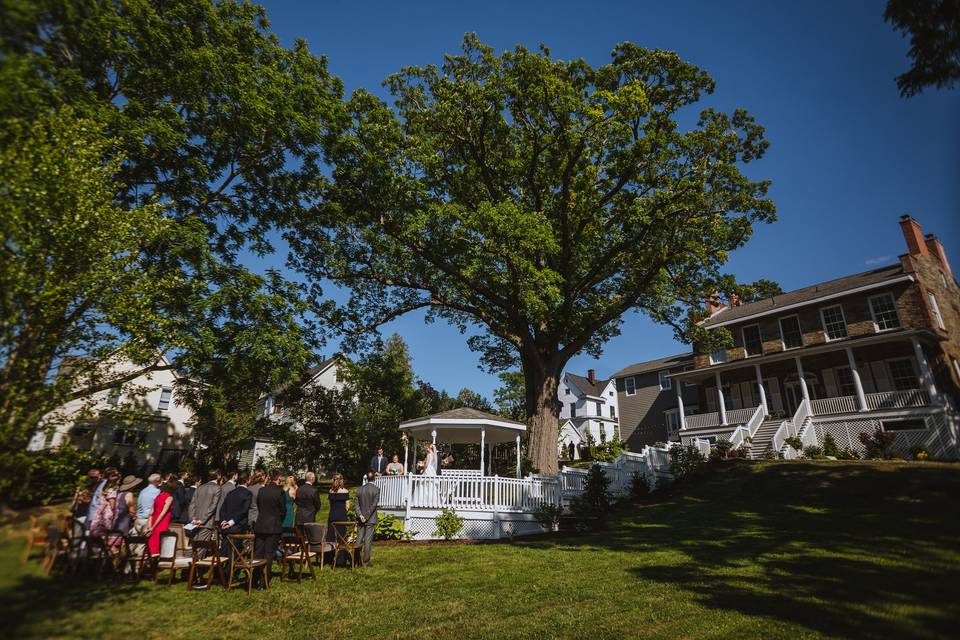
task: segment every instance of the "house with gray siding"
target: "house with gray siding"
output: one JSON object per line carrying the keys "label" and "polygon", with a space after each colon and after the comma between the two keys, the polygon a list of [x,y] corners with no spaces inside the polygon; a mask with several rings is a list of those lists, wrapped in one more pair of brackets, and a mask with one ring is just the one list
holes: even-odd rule
{"label": "house with gray siding", "polygon": [[[622,436],[631,450],[638,451],[644,446],[673,440],[678,442],[680,425],[676,382],[671,378],[674,374],[693,367],[693,354],[688,352],[659,359],[633,364],[613,374],[620,414],[620,427]],[[696,412],[698,393],[695,384],[683,383],[679,391],[683,394],[685,414]]]}

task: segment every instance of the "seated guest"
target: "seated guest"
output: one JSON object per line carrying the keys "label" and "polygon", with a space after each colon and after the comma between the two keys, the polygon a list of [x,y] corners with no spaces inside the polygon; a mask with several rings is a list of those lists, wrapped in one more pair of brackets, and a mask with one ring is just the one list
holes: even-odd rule
{"label": "seated guest", "polygon": [[219,524],[221,537],[221,556],[226,557],[230,556],[230,547],[227,536],[231,534],[246,533],[248,525],[248,516],[252,501],[252,496],[247,486],[249,476],[247,472],[241,470],[236,477],[236,486],[226,497],[221,508],[221,520]]}
{"label": "seated guest", "polygon": [[299,527],[304,524],[315,522],[317,512],[320,507],[320,496],[314,485],[316,479],[314,472],[307,472],[305,476],[305,483],[297,489],[295,500],[296,507],[295,524]]}
{"label": "seated guest", "polygon": [[399,461],[399,456],[395,453],[392,457],[392,461],[387,465],[386,470],[387,475],[404,475],[404,466]]}

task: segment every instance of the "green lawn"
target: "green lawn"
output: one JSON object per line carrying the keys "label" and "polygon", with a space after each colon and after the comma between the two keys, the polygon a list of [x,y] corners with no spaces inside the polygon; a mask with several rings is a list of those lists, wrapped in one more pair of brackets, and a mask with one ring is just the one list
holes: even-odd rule
{"label": "green lawn", "polygon": [[37,577],[37,563],[19,564],[20,543],[11,524],[0,533],[0,611],[5,637],[148,638],[486,638],[793,638],[804,637],[956,638],[960,612],[956,595],[960,569],[958,497],[960,493],[960,465],[908,463],[739,463],[731,464],[690,485],[663,493],[655,502],[620,512],[607,533],[505,544],[406,546],[375,548],[375,567],[366,571],[326,570],[316,582],[277,585],[268,592],[188,592],[181,583],[169,589],[148,584],[117,586],[78,579]]}

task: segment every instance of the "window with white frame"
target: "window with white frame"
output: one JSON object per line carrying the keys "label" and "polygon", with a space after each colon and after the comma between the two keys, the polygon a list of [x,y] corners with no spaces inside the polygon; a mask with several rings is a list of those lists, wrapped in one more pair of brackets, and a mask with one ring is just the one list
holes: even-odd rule
{"label": "window with white frame", "polygon": [[893,388],[898,391],[910,390],[918,388],[918,379],[911,359],[907,358],[890,360],[887,363],[891,381]]}
{"label": "window with white frame", "polygon": [[164,387],[161,389],[161,393],[157,408],[160,411],[167,411],[170,405],[173,391],[173,389],[169,387]]}
{"label": "window with white frame", "polygon": [[570,392],[570,388],[565,386],[564,391],[565,395],[570,395],[571,391]]}
{"label": "window with white frame", "polygon": [[633,377],[629,377],[624,380],[625,393],[627,396],[631,396],[635,395],[636,391],[635,379]]}
{"label": "window with white frame", "polygon": [[850,368],[846,366],[835,368],[838,396],[850,396],[855,395],[856,391],[852,372]]}
{"label": "window with white frame", "polygon": [[712,364],[726,363],[726,348],[721,348],[721,349],[711,352],[709,356],[710,362]]}
{"label": "window with white frame", "polygon": [[828,341],[848,337],[847,327],[843,310],[841,304],[828,307],[822,308],[820,312],[824,331]]}
{"label": "window with white frame", "polygon": [[759,326],[755,324],[746,326],[742,328],[742,335],[745,352],[747,357],[763,354],[763,349]]}
{"label": "window with white frame", "polygon": [[612,405],[610,407],[610,417],[612,418],[616,418],[616,407]]}
{"label": "window with white frame", "polygon": [[946,329],[935,295],[931,292],[928,292],[928,298],[932,312],[938,328],[942,329]]}
{"label": "window with white frame", "polygon": [[898,328],[901,326],[893,294],[887,293],[869,298],[869,305],[872,318],[877,331],[884,331]]}
{"label": "window with white frame", "polygon": [[680,427],[679,410],[675,408],[664,412],[666,426],[669,434],[674,434],[679,431]]}
{"label": "window with white frame", "polygon": [[798,315],[793,315],[778,319],[781,333],[781,337],[784,350],[798,348],[803,346],[803,340]]}
{"label": "window with white frame", "polygon": [[145,431],[126,427],[118,427],[113,430],[112,441],[113,445],[136,446],[145,444],[147,435]]}
{"label": "window with white frame", "polygon": [[570,416],[575,418],[576,414],[576,402],[570,402],[569,404],[570,412]]}
{"label": "window with white frame", "polygon": [[606,442],[606,431],[605,427],[603,423],[599,423],[599,432],[600,440],[601,444],[607,443]]}
{"label": "window with white frame", "polygon": [[599,402],[595,402],[596,414],[597,416],[601,416],[602,418],[602,406],[601,402],[597,401]]}
{"label": "window with white frame", "polygon": [[[697,382],[693,381],[685,381],[684,383],[686,387],[695,387],[697,386]],[[683,366],[683,371],[688,371],[692,370],[692,366],[685,366],[684,368]]]}
{"label": "window with white frame", "polygon": [[660,389],[663,390],[668,390],[672,389],[672,380],[670,377],[669,371],[664,370],[658,373]]}

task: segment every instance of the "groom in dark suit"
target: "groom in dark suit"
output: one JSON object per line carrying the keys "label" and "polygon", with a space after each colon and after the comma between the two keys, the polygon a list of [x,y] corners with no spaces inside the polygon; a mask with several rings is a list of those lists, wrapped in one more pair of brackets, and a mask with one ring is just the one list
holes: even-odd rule
{"label": "groom in dark suit", "polygon": [[383,446],[377,448],[377,455],[373,456],[371,459],[368,471],[373,472],[377,475],[381,475],[385,473],[386,467],[389,463],[384,453]]}
{"label": "groom in dark suit", "polygon": [[298,488],[295,500],[296,507],[295,524],[299,526],[308,523],[313,523],[316,519],[316,514],[320,507],[320,498],[314,484],[316,478],[314,472],[307,472],[305,476],[305,483]]}

